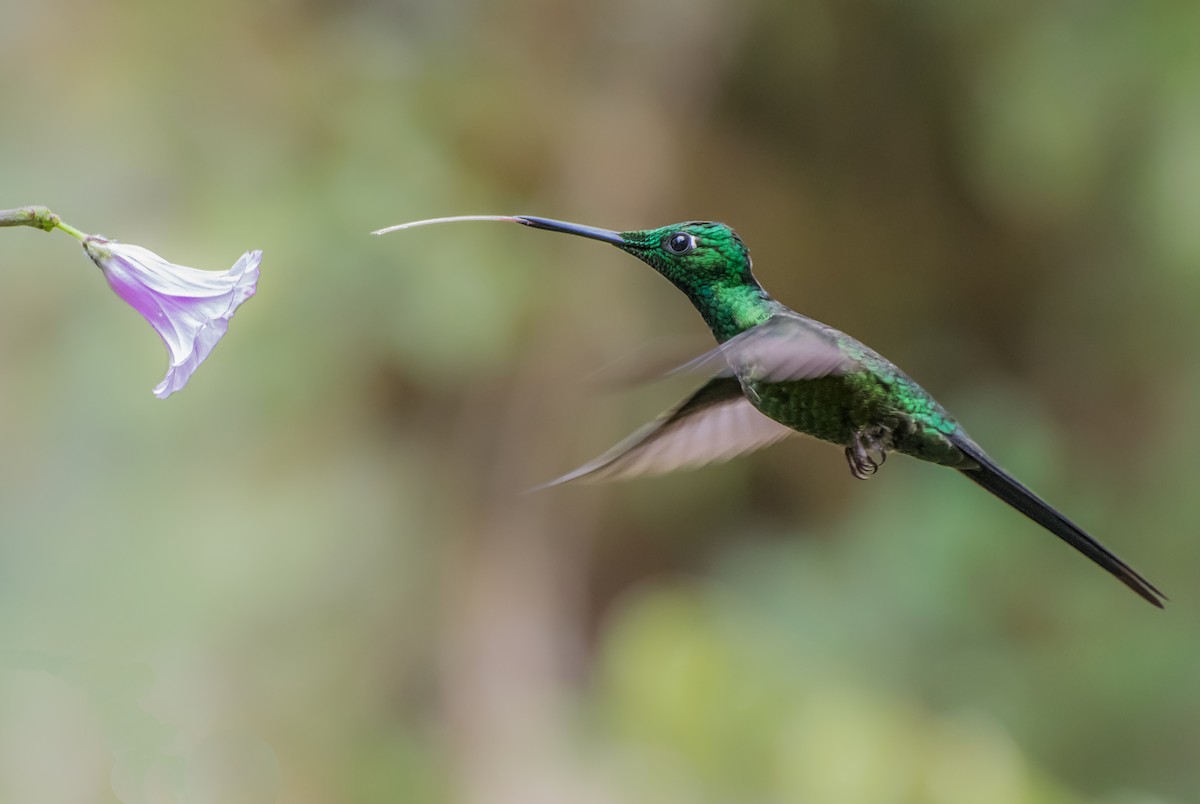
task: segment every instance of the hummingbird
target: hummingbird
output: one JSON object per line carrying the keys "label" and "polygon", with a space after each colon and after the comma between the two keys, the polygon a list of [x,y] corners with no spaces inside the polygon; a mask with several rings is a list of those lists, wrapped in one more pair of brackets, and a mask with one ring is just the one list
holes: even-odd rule
{"label": "hummingbird", "polygon": [[931,395],[888,359],[849,335],[795,311],[770,296],[754,276],[749,250],[731,227],[719,222],[689,221],[652,229],[621,232],[533,216],[470,215],[416,221],[380,229],[374,234],[455,221],[501,221],[598,240],[641,259],[686,295],[710,329],[718,346],[675,370],[705,377],[706,382],[684,400],[594,460],[538,488],[580,480],[609,480],[664,473],[726,460],[761,448],[799,432],[841,447],[854,478],[871,478],[892,451],[956,470],[1085,555],[1154,606],[1162,608],[1167,596],[1112,552],[999,466]]}

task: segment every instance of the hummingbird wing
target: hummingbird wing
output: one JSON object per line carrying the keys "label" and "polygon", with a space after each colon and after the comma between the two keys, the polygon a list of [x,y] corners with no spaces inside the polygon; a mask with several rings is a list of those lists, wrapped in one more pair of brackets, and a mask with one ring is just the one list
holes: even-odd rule
{"label": "hummingbird wing", "polygon": [[719,376],[739,376],[761,381],[775,382],[808,379],[843,373],[854,368],[857,362],[841,348],[838,331],[806,317],[790,312],[777,314],[766,321],[737,335],[704,354],[675,369],[672,373],[700,373]]}
{"label": "hummingbird wing", "polygon": [[698,347],[696,338],[662,336],[640,346],[593,371],[584,378],[584,382],[604,390],[622,390],[657,381],[674,374],[680,364],[704,350],[703,340]]}
{"label": "hummingbird wing", "polygon": [[679,469],[698,467],[762,448],[796,432],[759,412],[743,394],[740,382],[735,377],[715,377],[685,400],[602,455],[577,469],[531,490],[536,490],[577,480],[609,480],[665,473]]}

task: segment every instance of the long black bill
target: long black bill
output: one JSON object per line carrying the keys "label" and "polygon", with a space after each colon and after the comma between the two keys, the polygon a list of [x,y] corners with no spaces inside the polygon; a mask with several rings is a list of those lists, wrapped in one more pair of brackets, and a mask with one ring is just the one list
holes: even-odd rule
{"label": "long black bill", "polygon": [[515,220],[530,227],[580,236],[620,246],[632,245],[618,233],[610,230],[573,223],[544,218],[528,216],[517,216]]}
{"label": "long black bill", "polygon": [[434,224],[465,221],[488,221],[513,222],[539,229],[581,236],[620,246],[634,245],[623,239],[618,232],[545,218],[526,216],[468,215],[421,220],[396,225],[377,230],[372,234],[380,235],[399,230]]}

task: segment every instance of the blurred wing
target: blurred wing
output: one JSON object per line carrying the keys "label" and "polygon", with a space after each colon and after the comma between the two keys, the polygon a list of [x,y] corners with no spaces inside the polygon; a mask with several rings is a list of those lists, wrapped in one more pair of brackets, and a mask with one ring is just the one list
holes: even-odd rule
{"label": "blurred wing", "polygon": [[705,350],[706,342],[691,338],[664,336],[640,345],[633,350],[592,372],[585,377],[584,381],[602,391],[622,390],[660,380],[671,375],[681,364]]}
{"label": "blurred wing", "polygon": [[535,490],[578,480],[610,480],[665,473],[679,469],[693,468],[759,449],[796,432],[761,413],[744,397],[739,381],[730,377],[719,377],[712,380],[679,405],[596,459],[561,477],[539,486]]}
{"label": "blurred wing", "polygon": [[856,364],[840,347],[836,330],[806,317],[791,313],[778,315],[732,338],[705,354],[675,369],[672,373],[697,373],[720,376],[747,376],[755,380],[776,382],[819,378],[852,370]]}

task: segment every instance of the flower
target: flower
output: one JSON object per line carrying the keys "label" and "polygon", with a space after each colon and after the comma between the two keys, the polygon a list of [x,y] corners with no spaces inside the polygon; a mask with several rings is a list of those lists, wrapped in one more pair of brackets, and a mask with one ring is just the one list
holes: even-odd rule
{"label": "flower", "polygon": [[240,305],[255,294],[262,251],[247,252],[226,272],[205,271],[172,264],[153,252],[139,246],[114,242],[98,236],[88,236],[83,242],[84,250],[102,272],[113,291],[142,315],[157,331],[170,352],[170,367],[164,379],[153,391],[158,398],[165,398],[184,387],[197,367],[206,359],[227,330],[229,320]]}

